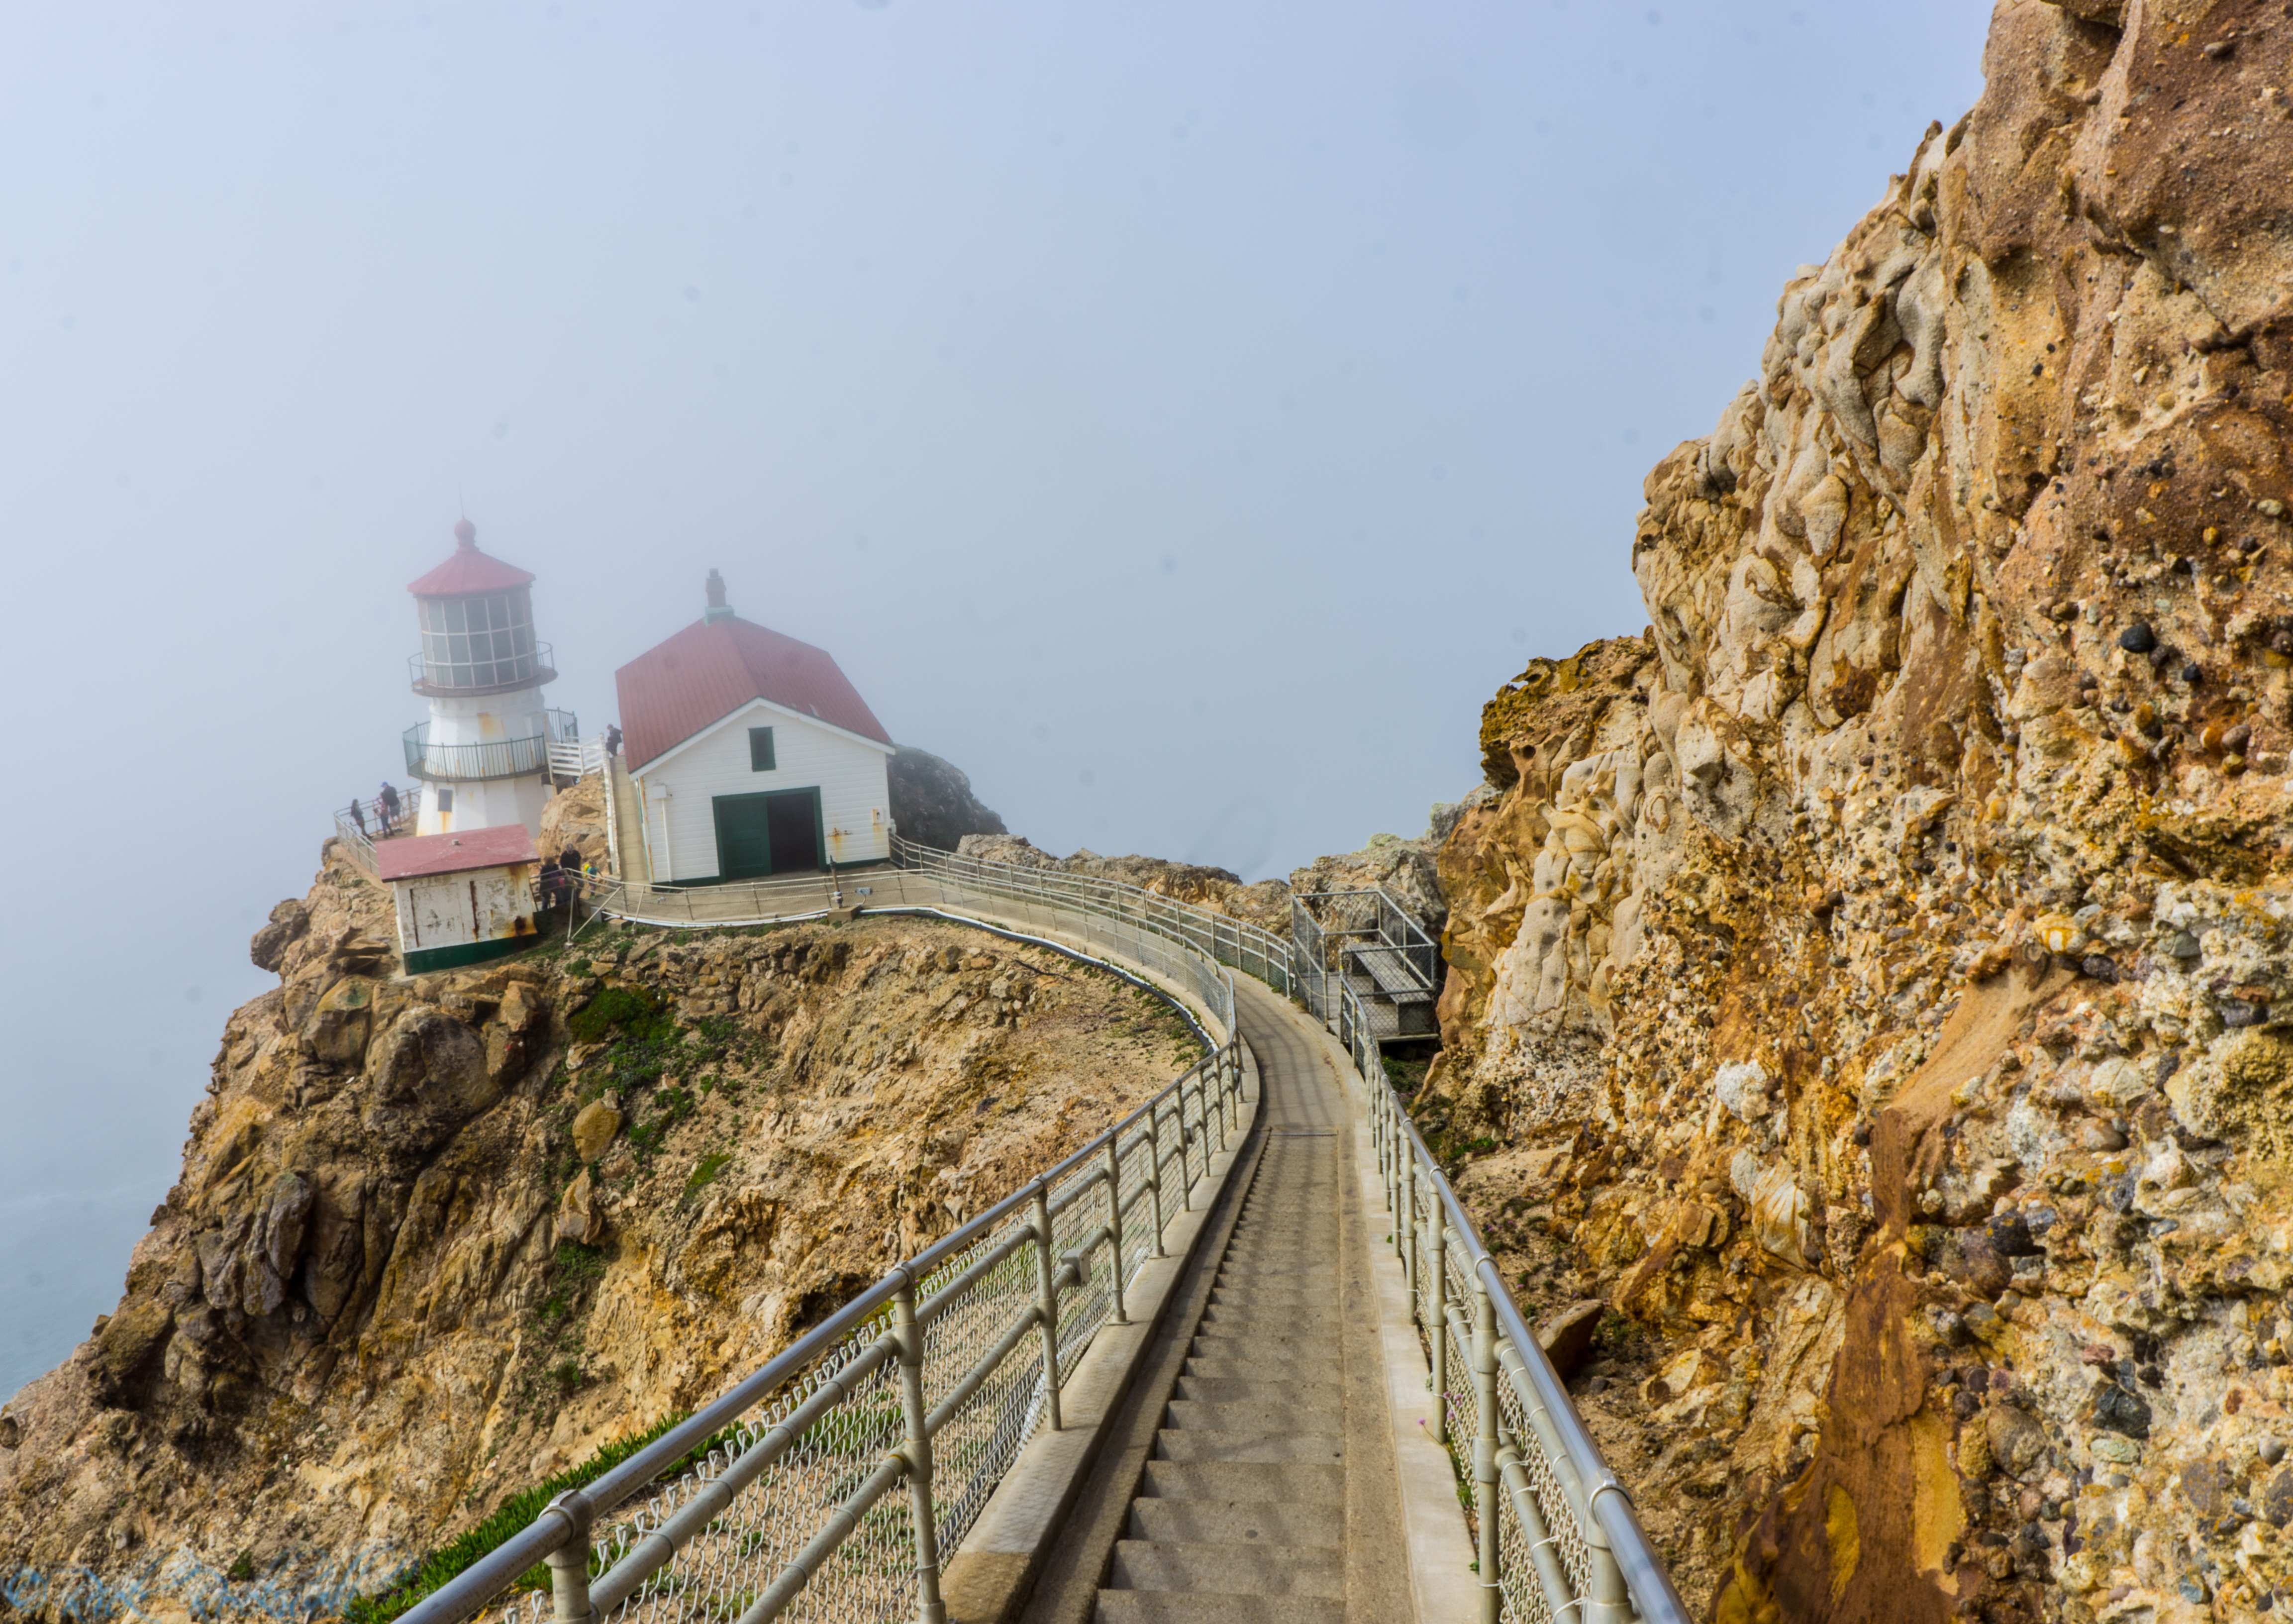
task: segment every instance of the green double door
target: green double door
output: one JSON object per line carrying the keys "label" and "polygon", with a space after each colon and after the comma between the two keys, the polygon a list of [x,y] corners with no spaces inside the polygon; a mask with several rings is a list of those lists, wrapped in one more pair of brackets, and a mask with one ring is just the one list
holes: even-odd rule
{"label": "green double door", "polygon": [[822,830],[818,789],[808,789],[719,796],[712,798],[721,879],[729,881],[820,868]]}

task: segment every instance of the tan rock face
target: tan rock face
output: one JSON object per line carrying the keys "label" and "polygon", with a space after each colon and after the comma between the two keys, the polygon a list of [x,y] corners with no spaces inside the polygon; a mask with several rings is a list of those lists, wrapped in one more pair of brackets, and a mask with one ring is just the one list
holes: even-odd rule
{"label": "tan rock face", "polygon": [[2278,1547],[2293,1487],[2270,1509],[2293,1396],[2293,886],[2288,883],[2293,372],[2292,27],[2274,7],[2006,4],[1994,16],[1978,109],[1927,140],[1834,254],[1786,287],[1760,369],[1714,429],[1653,469],[1631,553],[1650,628],[1526,670],[1483,713],[1487,800],[1465,810],[1439,856],[1449,913],[1444,1050],[1419,1109],[1462,1158],[1459,1177],[1527,1298],[1610,1298],[1638,1328],[1596,1347],[1584,1405],[1695,1601],[1725,1620],[2248,1616],[2289,1581]]}
{"label": "tan rock face", "polygon": [[620,1130],[622,1119],[619,1110],[601,1100],[596,1100],[584,1107],[574,1117],[571,1132],[577,1158],[586,1163],[594,1161],[604,1153]]}
{"label": "tan rock face", "polygon": [[21,1612],[87,1617],[108,1587],[150,1582],[139,1612],[246,1612],[271,1605],[228,1577],[243,1551],[264,1584],[327,1612],[529,1484],[624,1433],[706,1400],[903,1256],[1096,1133],[1192,1060],[1192,1039],[1108,976],[954,927],[890,921],[694,938],[604,930],[481,969],[403,978],[389,968],[387,897],[332,857],[307,897],[273,914],[280,987],[232,1014],[186,1147],[182,1175],[135,1251],[120,1304],[68,1362],[23,1390],[0,1418],[0,1575],[42,1575]]}
{"label": "tan rock face", "polygon": [[537,845],[543,856],[555,859],[570,846],[579,853],[584,864],[601,875],[610,872],[610,843],[604,778],[593,773],[562,790],[545,803]]}

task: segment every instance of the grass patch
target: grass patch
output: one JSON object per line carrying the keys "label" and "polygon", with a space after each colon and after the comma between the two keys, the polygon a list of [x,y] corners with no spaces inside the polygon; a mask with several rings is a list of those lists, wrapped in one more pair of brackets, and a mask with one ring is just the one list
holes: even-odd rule
{"label": "grass patch", "polygon": [[[421,1558],[394,1584],[350,1603],[343,1611],[348,1624],[388,1624],[425,1597],[451,1580],[532,1522],[556,1495],[590,1483],[685,1421],[688,1414],[679,1412],[639,1434],[604,1446],[578,1465],[505,1498],[483,1522]],[[709,1439],[660,1473],[659,1482],[688,1473],[730,1434],[729,1429]],[[549,1587],[548,1568],[538,1563],[511,1587],[522,1590],[547,1590]],[[593,1550],[592,1576],[603,1571],[602,1558]]]}
{"label": "grass patch", "polygon": [[677,1036],[674,1019],[660,1002],[643,988],[624,987],[603,989],[569,1019],[568,1031],[576,1043],[597,1043],[617,1031],[628,1040],[641,1044],[670,1043]]}
{"label": "grass patch", "polygon": [[703,1157],[694,1168],[685,1187],[684,1198],[689,1202],[709,1184],[716,1181],[733,1158],[729,1152],[712,1152]]}

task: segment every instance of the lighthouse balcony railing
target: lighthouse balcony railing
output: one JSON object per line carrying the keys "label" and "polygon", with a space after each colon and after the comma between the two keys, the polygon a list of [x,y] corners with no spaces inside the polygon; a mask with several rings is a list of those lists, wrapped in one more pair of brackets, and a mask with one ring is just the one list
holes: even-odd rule
{"label": "lighthouse balcony railing", "polygon": [[444,659],[433,659],[420,652],[409,656],[409,682],[415,693],[432,697],[476,697],[542,686],[556,678],[553,645],[526,638],[523,648],[506,647],[511,633],[451,634],[455,644],[488,643],[488,648],[450,648]]}
{"label": "lighthouse balcony railing", "polygon": [[512,778],[551,772],[553,747],[579,742],[578,720],[572,712],[544,710],[545,731],[527,737],[467,743],[442,743],[431,740],[429,721],[407,729],[403,738],[406,771],[418,778],[435,783],[457,783]]}
{"label": "lighthouse balcony railing", "polygon": [[393,810],[379,800],[354,802],[333,814],[336,836],[351,859],[370,875],[377,873],[375,842],[412,833],[418,824],[423,791],[417,783],[399,794]]}

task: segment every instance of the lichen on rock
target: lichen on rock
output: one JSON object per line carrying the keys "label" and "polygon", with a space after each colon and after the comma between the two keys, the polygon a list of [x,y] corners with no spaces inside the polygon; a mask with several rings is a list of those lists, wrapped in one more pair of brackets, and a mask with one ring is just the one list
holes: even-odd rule
{"label": "lichen on rock", "polygon": [[1949,131],[1936,126],[1835,252],[1787,285],[1760,369],[1705,436],[1653,468],[1630,553],[1649,626],[1527,669],[1483,710],[1486,801],[1459,817],[1438,859],[1449,905],[1442,1053],[1416,1106],[1531,1301],[1604,1296],[1633,1320],[1591,1365],[1583,1402],[1693,1602],[1723,1619],[2260,1617],[2293,1582],[2278,1549],[2293,1489],[2273,1502],[2293,1398],[2293,1174],[2289,739],[2293,739],[2292,320],[2285,312],[2292,36],[2273,12],[2005,1],[1992,20],[1981,102]]}

